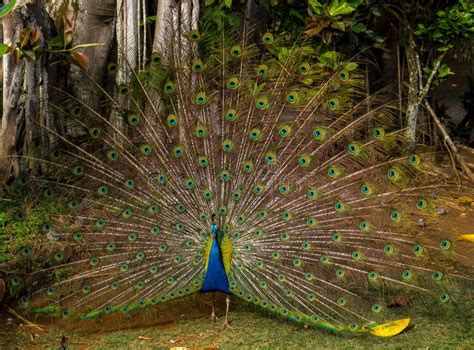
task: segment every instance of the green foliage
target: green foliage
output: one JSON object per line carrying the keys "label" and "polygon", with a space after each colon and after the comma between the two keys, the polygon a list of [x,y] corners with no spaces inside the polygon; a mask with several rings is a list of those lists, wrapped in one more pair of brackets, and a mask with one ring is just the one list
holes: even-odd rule
{"label": "green foliage", "polygon": [[78,50],[84,48],[100,45],[95,43],[89,44],[84,44],[72,46],[74,31],[72,20],[65,16],[59,22],[57,29],[58,35],[47,42],[47,51],[53,53],[62,55],[71,62],[77,65],[87,71],[89,67],[89,60],[86,54]]}
{"label": "green foliage", "polygon": [[[454,71],[453,73],[450,68],[447,64],[442,64],[437,71],[434,79],[433,80],[433,84],[438,85],[442,82],[446,80],[448,76],[453,75],[454,75]],[[428,79],[428,78],[432,73],[432,69],[426,66],[423,69],[424,77]]]}
{"label": "green foliage", "polygon": [[8,53],[12,52],[14,57],[15,63],[19,64],[18,63],[21,58],[25,57],[30,60],[35,61],[40,58],[40,48],[38,44],[41,34],[40,30],[37,25],[33,31],[31,28],[25,28],[21,31],[20,35],[20,39],[16,46],[12,47],[5,44],[1,44],[0,49],[0,57]]}
{"label": "green foliage", "polygon": [[[409,31],[407,39],[411,46],[417,47],[417,54],[420,58],[421,64],[423,67],[423,74],[425,79],[433,78],[433,84],[438,85],[447,79],[449,75],[454,74],[447,64],[438,65],[444,57],[447,51],[454,50],[461,53],[463,47],[471,45],[471,38],[474,31],[474,5],[470,2],[464,0],[460,0],[449,4],[441,2],[437,11],[433,13],[429,7],[421,7],[417,4],[413,5],[407,5],[403,8],[404,14],[403,19],[400,24],[408,28],[416,28],[413,32]],[[405,15],[412,11],[417,11],[413,20]],[[413,41],[413,37],[417,39]]]}
{"label": "green foliage", "polygon": [[267,10],[272,21],[277,24],[278,30],[290,31],[295,38],[303,32],[309,37],[316,37],[332,50],[336,47],[350,50],[355,53],[360,51],[367,47],[383,48],[385,38],[369,28],[369,24],[374,16],[381,16],[382,14],[375,0],[338,0],[320,1],[316,0],[298,1],[287,0],[287,2],[270,0],[260,0],[259,3]]}
{"label": "green foliage", "polygon": [[[146,17],[146,24],[148,25],[152,24],[156,22],[156,16],[154,15],[152,16],[150,16]],[[144,21],[140,21],[139,23],[139,27],[141,27],[145,25],[145,22]]]}
{"label": "green foliage", "polygon": [[200,28],[206,28],[206,32],[210,33],[214,30],[218,33],[212,33],[217,37],[224,29],[224,25],[234,27],[239,27],[241,22],[240,16],[234,11],[230,11],[222,6],[209,6],[205,8],[202,15],[200,19]]}
{"label": "green foliage", "polygon": [[309,9],[316,14],[320,16],[324,13],[330,17],[332,17],[335,19],[339,19],[343,15],[351,14],[356,10],[358,6],[364,2],[361,0],[331,0],[329,4],[323,4],[319,1],[315,0],[308,0]]}
{"label": "green foliage", "polygon": [[461,0],[454,5],[443,9],[436,13],[436,17],[433,21],[425,23],[417,23],[416,31],[414,33],[417,37],[437,47],[438,51],[443,52],[453,48],[457,41],[469,39],[474,32],[474,7],[473,3]]}
{"label": "green foliage", "polygon": [[318,58],[322,66],[335,70],[339,67],[340,56],[337,52],[333,51],[327,51],[319,56]]}
{"label": "green foliage", "polygon": [[6,54],[6,53],[11,52],[10,47],[11,46],[1,43],[0,46],[0,57],[1,57]]}
{"label": "green foliage", "polygon": [[[232,0],[218,0],[217,2],[220,7],[224,7],[231,8],[232,6]],[[205,6],[209,6],[215,4],[216,4],[216,0],[205,0]]]}
{"label": "green foliage", "polygon": [[16,0],[13,0],[8,3],[7,3],[0,7],[0,18],[5,16],[9,14],[14,8],[16,4]]}
{"label": "green foliage", "polygon": [[[375,32],[371,29],[374,17],[383,17],[383,20],[389,20],[390,14],[398,11],[400,35],[407,28],[416,28],[415,34],[423,43],[425,50],[435,49],[441,52],[457,46],[460,41],[466,42],[471,37],[474,30],[474,22],[473,18],[474,4],[465,0],[457,1],[450,5],[444,1],[434,4],[430,2],[406,2],[371,0],[308,0],[304,9],[299,6],[298,11],[304,25],[294,21],[290,9],[294,8],[293,1],[289,1],[284,5],[283,1],[261,0],[261,4],[275,8],[283,6],[283,11],[279,13],[269,13],[275,21],[290,21],[292,26],[303,27],[306,35],[319,37],[325,45],[332,45],[328,50],[335,47],[357,51],[370,47],[384,49],[385,37]],[[436,82],[440,83],[450,72],[446,66]],[[408,22],[403,24],[403,19]],[[438,9],[434,13],[433,8]]]}
{"label": "green foliage", "polygon": [[306,1],[295,1],[289,0],[285,1],[271,0],[258,0],[259,5],[268,13],[269,22],[266,24],[267,28],[278,28],[278,31],[286,31],[291,33],[296,37],[303,32],[304,29],[307,24],[308,6]]}
{"label": "green foliage", "polygon": [[310,35],[322,35],[326,42],[331,42],[332,36],[340,34],[350,29],[356,34],[360,34],[366,32],[367,28],[365,23],[361,22],[356,23],[356,17],[360,14],[357,11],[358,7],[362,9],[366,1],[358,0],[332,0],[324,4],[316,0],[308,0],[308,12],[310,16],[309,27],[305,31]]}

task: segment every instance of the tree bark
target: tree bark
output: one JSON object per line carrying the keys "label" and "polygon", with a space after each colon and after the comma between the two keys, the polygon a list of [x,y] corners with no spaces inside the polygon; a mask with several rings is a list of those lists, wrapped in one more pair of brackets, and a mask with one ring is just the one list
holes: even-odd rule
{"label": "tree bark", "polygon": [[[47,131],[39,126],[44,125],[54,130],[54,124],[48,109],[48,86],[49,78],[48,54],[44,52],[40,59],[33,61],[23,58],[19,63],[15,63],[11,54],[3,56],[3,107],[2,127],[0,133],[0,177],[16,177],[23,171],[31,171],[36,172],[39,168],[39,164],[33,158],[42,158],[49,147],[50,141]],[[41,36],[38,44],[43,48],[45,44],[45,37],[50,37],[52,22],[45,9],[44,0],[26,0],[11,13],[4,18],[2,24],[6,43],[14,47],[18,41],[22,29],[28,27],[33,31],[37,25],[41,31]]]}
{"label": "tree bark", "polygon": [[118,68],[116,76],[116,84],[129,83],[133,70],[137,67],[139,47],[141,43],[138,23],[140,3],[135,0],[122,0],[118,2],[117,11],[116,36],[118,50]]}
{"label": "tree bark", "polygon": [[409,80],[408,87],[408,95],[406,116],[407,120],[406,131],[406,137],[411,147],[414,147],[416,140],[416,135],[418,116],[420,108],[420,103],[418,97],[419,85],[418,64],[417,66],[415,47],[410,43],[406,48],[407,63],[408,73],[409,73],[408,80]]}
{"label": "tree bark", "polygon": [[[25,137],[24,141],[25,155],[32,156],[38,158],[44,158],[49,149],[50,141],[49,132],[39,126],[45,126],[52,130],[55,130],[54,123],[51,119],[48,106],[49,102],[48,85],[50,81],[50,74],[48,60],[48,55],[45,53],[40,60],[34,61],[26,61],[25,79],[25,83],[24,87],[26,96],[25,113]],[[45,47],[45,37],[50,37],[52,22],[50,18],[44,9],[43,0],[38,1],[33,1],[28,5],[29,15],[27,19],[28,26],[33,29],[37,26],[41,29],[42,34],[38,45]],[[28,158],[26,169],[37,171],[39,165],[37,161],[32,158]]]}
{"label": "tree bark", "polygon": [[[33,61],[23,58],[16,64],[12,54],[4,55],[3,60],[3,107],[2,126],[0,132],[0,177],[5,179],[18,177],[22,171],[37,171],[38,165],[33,157],[44,157],[44,153],[49,147],[49,141],[48,133],[39,126],[45,125],[54,130],[54,124],[48,111],[48,54],[44,53],[38,61]],[[22,29],[28,27],[33,30],[37,25],[40,29],[42,34],[38,44],[44,48],[45,36],[49,36],[51,31],[51,20],[45,10],[46,8],[43,0],[36,1],[26,0],[18,4],[15,10],[2,19],[2,27],[4,35],[4,42],[12,46],[16,46]]]}
{"label": "tree bark", "polygon": [[[74,40],[73,45],[94,43],[98,43],[101,45],[83,49],[83,52],[89,57],[90,67],[87,73],[92,80],[103,85],[107,65],[112,47],[115,34],[116,12],[116,0],[78,0],[77,3],[78,8],[74,22]],[[86,102],[90,108],[99,111],[101,97],[98,93],[94,83],[85,76],[81,68],[71,64],[68,80],[71,92],[80,100]]]}
{"label": "tree bark", "polygon": [[177,4],[175,0],[160,0],[158,4],[156,16],[156,24],[153,43],[152,49],[154,53],[155,52],[162,54],[164,59],[166,59],[166,50],[168,41],[167,36],[171,32],[171,33],[175,31],[173,18],[177,16],[178,9]]}
{"label": "tree bark", "polygon": [[410,33],[408,39],[408,44],[406,47],[407,65],[409,76],[407,115],[407,120],[406,137],[411,148],[415,147],[416,139],[417,125],[420,112],[420,108],[425,98],[429,92],[440,67],[446,52],[441,53],[434,62],[433,68],[425,84],[422,77],[423,73],[417,48],[415,41]]}
{"label": "tree bark", "polygon": [[[13,54],[8,54],[3,57],[3,106],[2,121],[0,133],[0,174],[2,178],[12,175],[18,175],[20,170],[19,160],[14,158],[7,158],[10,156],[17,156],[18,154],[16,147],[19,132],[18,130],[21,120],[19,113],[21,88],[23,84],[24,70],[24,65],[22,61],[17,65],[14,61]],[[23,28],[23,17],[19,10],[15,10],[7,16],[3,18],[2,22],[4,43],[13,46],[19,41],[20,33]]]}
{"label": "tree bark", "polygon": [[[133,70],[137,69],[141,42],[138,22],[141,3],[134,0],[120,0],[117,6],[116,34],[118,57],[117,62],[116,85],[127,84],[131,81]],[[123,133],[124,129],[124,119],[120,112],[117,108],[113,108],[110,119],[115,128]],[[129,103],[128,98],[115,93],[115,96],[123,108],[127,108]],[[115,135],[116,139],[120,139],[118,135]]]}

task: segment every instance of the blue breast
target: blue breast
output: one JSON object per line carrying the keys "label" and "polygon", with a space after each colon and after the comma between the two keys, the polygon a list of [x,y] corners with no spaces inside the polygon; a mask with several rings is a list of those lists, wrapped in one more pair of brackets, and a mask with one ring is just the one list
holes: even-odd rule
{"label": "blue breast", "polygon": [[218,243],[217,237],[214,237],[209,257],[208,267],[202,287],[200,292],[213,292],[218,291],[223,293],[230,294],[228,282],[223,263],[221,251],[220,247]]}

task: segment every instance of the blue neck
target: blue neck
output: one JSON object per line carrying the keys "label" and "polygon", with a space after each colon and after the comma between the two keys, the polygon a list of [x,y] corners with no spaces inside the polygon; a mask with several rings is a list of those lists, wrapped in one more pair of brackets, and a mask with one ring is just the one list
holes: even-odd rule
{"label": "blue neck", "polygon": [[223,293],[230,294],[229,286],[223,263],[221,250],[217,238],[217,234],[214,234],[212,246],[209,254],[208,261],[208,265],[204,281],[200,292],[214,292],[218,291]]}

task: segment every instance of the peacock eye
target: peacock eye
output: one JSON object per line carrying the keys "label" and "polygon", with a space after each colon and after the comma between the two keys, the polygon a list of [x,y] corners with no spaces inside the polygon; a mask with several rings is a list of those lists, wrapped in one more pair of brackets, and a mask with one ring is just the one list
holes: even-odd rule
{"label": "peacock eye", "polygon": [[124,84],[122,84],[117,87],[117,89],[118,93],[123,96],[127,96],[129,94],[130,90],[129,86]]}
{"label": "peacock eye", "polygon": [[151,58],[151,63],[155,65],[157,65],[161,63],[162,61],[162,57],[160,53],[152,53]]}
{"label": "peacock eye", "polygon": [[380,127],[377,127],[373,129],[373,135],[376,139],[381,140],[383,139],[385,135],[385,131],[384,129]]}
{"label": "peacock eye", "polygon": [[79,105],[72,105],[74,106],[70,107],[69,111],[72,116],[77,117],[81,115],[82,111],[82,107]]}
{"label": "peacock eye", "polygon": [[344,81],[348,80],[349,76],[349,73],[345,70],[343,70],[338,73],[338,78],[342,81]]}
{"label": "peacock eye", "polygon": [[228,89],[233,90],[237,89],[239,82],[238,78],[232,78],[227,81],[226,85]]}
{"label": "peacock eye", "polygon": [[172,114],[167,117],[167,122],[168,126],[173,127],[177,125],[178,123],[178,117],[176,115]]}
{"label": "peacock eye", "polygon": [[332,110],[336,110],[338,108],[339,104],[339,99],[336,98],[332,98],[327,101],[327,106]]}
{"label": "peacock eye", "polygon": [[274,35],[268,32],[262,36],[262,42],[266,45],[271,45],[274,41]]}
{"label": "peacock eye", "polygon": [[170,94],[174,92],[175,90],[175,84],[173,82],[169,81],[167,81],[164,85],[164,91],[166,94]]}
{"label": "peacock eye", "polygon": [[201,92],[197,94],[195,98],[195,103],[198,105],[204,105],[207,101],[207,97],[206,93],[202,92]]}
{"label": "peacock eye", "polygon": [[234,45],[231,49],[230,51],[232,56],[236,58],[240,57],[241,55],[241,51],[242,53],[240,45]]}
{"label": "peacock eye", "polygon": [[310,71],[311,67],[309,63],[307,62],[303,62],[303,63],[299,65],[298,70],[299,73],[303,74],[303,75],[308,73]]}
{"label": "peacock eye", "polygon": [[259,65],[256,70],[258,76],[261,77],[265,77],[268,71],[268,66],[267,66],[263,64],[261,65]]}
{"label": "peacock eye", "polygon": [[112,62],[107,65],[107,69],[109,73],[115,73],[117,70],[117,64],[113,62]]}
{"label": "peacock eye", "polygon": [[193,71],[198,73],[203,71],[204,67],[204,66],[203,62],[199,59],[197,59],[193,61],[192,65],[192,69]]}
{"label": "peacock eye", "polygon": [[192,41],[199,41],[201,38],[201,33],[197,30],[191,30],[188,35],[189,39]]}

